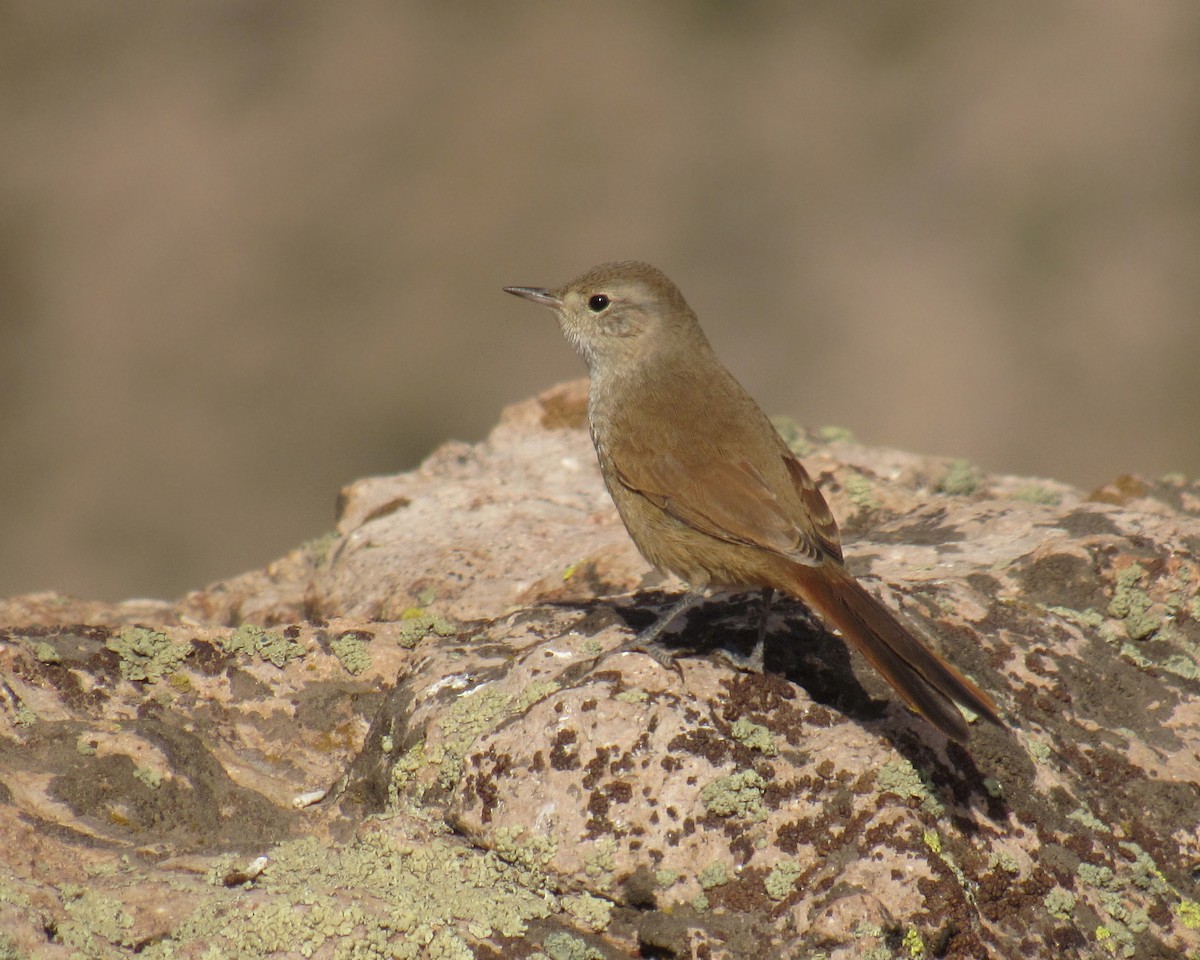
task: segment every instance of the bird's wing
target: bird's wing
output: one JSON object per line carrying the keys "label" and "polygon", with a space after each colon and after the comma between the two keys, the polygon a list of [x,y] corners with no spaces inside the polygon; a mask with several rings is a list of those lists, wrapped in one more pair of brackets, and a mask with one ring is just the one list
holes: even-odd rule
{"label": "bird's wing", "polygon": [[830,555],[840,561],[842,556],[836,523],[817,487],[799,461],[789,453],[780,453],[785,470],[774,472],[783,479],[772,484],[753,463],[745,459],[691,458],[685,463],[672,451],[644,448],[632,451],[623,443],[624,450],[610,451],[618,482],[641,495],[678,520],[711,537],[770,550],[806,565],[818,565]]}

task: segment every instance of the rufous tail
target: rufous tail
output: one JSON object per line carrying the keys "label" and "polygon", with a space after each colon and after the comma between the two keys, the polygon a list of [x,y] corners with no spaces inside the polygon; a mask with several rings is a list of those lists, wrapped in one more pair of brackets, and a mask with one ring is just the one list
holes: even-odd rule
{"label": "rufous tail", "polygon": [[783,588],[810,606],[862,653],[913,710],[926,718],[952,739],[965,744],[969,736],[967,723],[955,705],[956,701],[1000,726],[1005,726],[992,699],[926,645],[897,619],[890,609],[866,590],[843,566],[830,562],[817,567],[795,565],[792,589]]}

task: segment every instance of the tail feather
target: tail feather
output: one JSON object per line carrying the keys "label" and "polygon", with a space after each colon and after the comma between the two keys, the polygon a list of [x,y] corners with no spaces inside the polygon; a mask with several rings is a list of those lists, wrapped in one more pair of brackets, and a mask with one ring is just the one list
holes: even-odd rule
{"label": "tail feather", "polygon": [[885,605],[864,589],[850,573],[839,565],[828,563],[819,567],[796,566],[794,573],[794,583],[788,591],[802,600],[822,616],[862,653],[913,710],[925,717],[949,737],[964,744],[968,739],[968,728],[965,720],[955,705],[956,701],[1000,726],[1004,725],[991,698],[908,630]]}

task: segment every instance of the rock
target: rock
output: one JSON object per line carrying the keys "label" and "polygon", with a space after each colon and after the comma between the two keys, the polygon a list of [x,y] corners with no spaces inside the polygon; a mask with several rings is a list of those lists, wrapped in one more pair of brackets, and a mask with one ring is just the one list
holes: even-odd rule
{"label": "rock", "polygon": [[817,435],[783,424],[843,522],[849,564],[998,700],[1011,731],[976,723],[968,751],[904,710],[881,682],[795,604],[777,606],[764,676],[738,672],[715,648],[746,650],[754,640],[754,598],[715,600],[694,611],[673,640],[694,647],[672,672],[645,656],[612,652],[679,587],[650,573],[628,540],[603,489],[583,423],[584,386],[573,382],[509,409],[484,444],[446,444],[410,475],[363,480],[344,491],[337,531],[260,570],[193,592],[176,603],[143,600],[107,606],[44,593],[0,602],[0,956],[453,957],[843,957],[1200,956],[1200,486],[1122,477],[1090,498],[1057,482],[988,476],[964,463],[863,447],[842,434]]}

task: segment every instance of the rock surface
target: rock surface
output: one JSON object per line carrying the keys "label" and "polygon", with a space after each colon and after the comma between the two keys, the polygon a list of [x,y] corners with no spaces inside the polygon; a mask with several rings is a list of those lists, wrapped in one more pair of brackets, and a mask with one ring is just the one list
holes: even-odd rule
{"label": "rock surface", "polygon": [[976,723],[968,752],[903,710],[880,682],[796,604],[777,606],[764,676],[738,672],[717,649],[746,650],[753,641],[753,598],[718,599],[693,612],[675,641],[694,647],[674,672],[641,655],[604,655],[657,612],[671,591],[639,559],[603,490],[583,422],[584,387],[573,382],[510,409],[484,444],[446,444],[410,475],[365,480],[344,491],[338,531],[260,570],[168,602],[98,604],[45,594],[0,601],[0,957],[816,957],[1200,957],[1200,485],[1124,478],[1088,497],[1059,483],[984,476],[963,463],[876,449],[782,425],[842,520],[849,564],[996,698],[1012,730]]}

